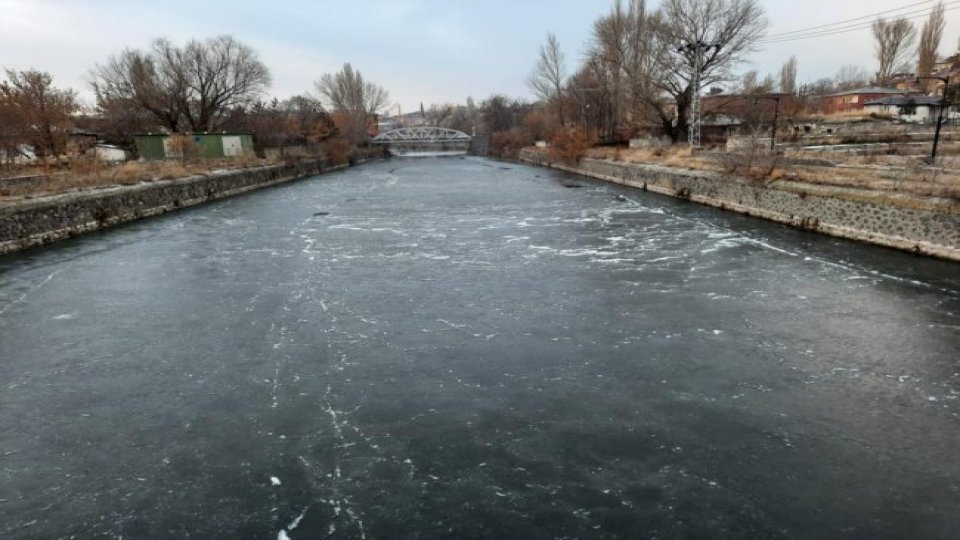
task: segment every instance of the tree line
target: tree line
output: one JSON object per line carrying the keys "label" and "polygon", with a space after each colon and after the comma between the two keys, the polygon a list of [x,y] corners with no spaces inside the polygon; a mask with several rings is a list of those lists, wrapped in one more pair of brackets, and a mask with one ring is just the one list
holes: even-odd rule
{"label": "tree line", "polygon": [[78,126],[97,133],[104,141],[132,148],[132,135],[143,132],[211,132],[223,130],[252,131],[262,145],[317,143],[339,137],[351,144],[364,144],[370,119],[389,105],[389,92],[367,79],[347,62],[339,72],[324,74],[314,83],[314,96],[306,93],[283,101],[266,97],[271,83],[270,70],[254,49],[230,36],[219,36],[203,40],[191,40],[181,46],[161,37],[144,49],[126,49],[109,57],[90,71],[89,84],[96,102],[91,112],[83,112],[75,91],[55,86],[51,75],[38,70],[6,70],[0,84],[0,150],[7,156],[16,156],[26,144],[40,156],[58,156],[64,154],[71,130]]}
{"label": "tree line", "polygon": [[[834,77],[798,84],[798,59],[794,55],[784,63],[778,73],[762,77],[755,69],[741,74],[738,69],[763,40],[769,23],[764,11],[756,0],[663,0],[655,10],[644,0],[616,0],[609,12],[594,21],[585,56],[571,72],[556,36],[548,33],[527,83],[543,105],[553,132],[568,131],[572,127],[594,134],[602,141],[620,141],[640,131],[663,133],[676,143],[686,137],[694,93],[715,94],[756,94],[777,92],[795,96],[801,106],[807,97],[827,94],[863,86],[892,84],[907,72],[911,81],[934,72],[945,24],[943,2],[937,4],[919,30],[907,18],[877,19],[870,25],[877,69],[873,74],[858,65],[843,66]],[[921,85],[924,90],[935,91],[935,83]]]}

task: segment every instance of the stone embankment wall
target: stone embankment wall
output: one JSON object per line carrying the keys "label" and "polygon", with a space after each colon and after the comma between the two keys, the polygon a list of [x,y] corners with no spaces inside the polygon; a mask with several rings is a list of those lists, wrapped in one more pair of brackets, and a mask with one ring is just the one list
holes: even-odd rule
{"label": "stone embankment wall", "polygon": [[960,261],[960,200],[920,197],[881,191],[838,187],[792,181],[755,182],[708,171],[697,171],[659,166],[621,163],[606,160],[584,159],[575,167],[555,163],[545,152],[526,149],[520,153],[520,161],[550,167],[771,220],[823,233],[928,255]]}
{"label": "stone embankment wall", "polygon": [[341,169],[346,166],[330,166],[317,159],[303,162],[236,170],[221,173],[145,183],[133,186],[123,186],[57,195],[18,202],[0,206],[0,253],[10,252],[131,221],[277,184]]}

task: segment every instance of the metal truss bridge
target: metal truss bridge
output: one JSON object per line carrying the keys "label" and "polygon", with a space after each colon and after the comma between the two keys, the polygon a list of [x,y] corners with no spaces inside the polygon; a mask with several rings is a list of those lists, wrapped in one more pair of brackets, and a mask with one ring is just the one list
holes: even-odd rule
{"label": "metal truss bridge", "polygon": [[394,145],[401,144],[422,144],[469,143],[473,137],[462,132],[448,128],[419,126],[392,130],[379,135],[373,139],[373,143]]}
{"label": "metal truss bridge", "polygon": [[386,146],[392,154],[400,156],[418,156],[459,155],[466,154],[470,148],[472,137],[462,132],[446,128],[426,126],[417,126],[392,130],[379,135],[373,139],[373,143]]}

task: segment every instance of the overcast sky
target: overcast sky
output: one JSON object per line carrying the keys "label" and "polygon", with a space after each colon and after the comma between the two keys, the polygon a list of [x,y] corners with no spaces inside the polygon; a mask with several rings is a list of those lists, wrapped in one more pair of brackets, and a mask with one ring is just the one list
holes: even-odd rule
{"label": "overcast sky", "polygon": [[[422,103],[464,102],[468,95],[480,100],[494,93],[530,97],[525,81],[547,32],[555,32],[566,53],[571,69],[580,61],[593,21],[608,10],[612,0],[278,0],[269,1],[137,0],[0,0],[0,66],[17,69],[34,68],[51,72],[59,85],[74,87],[85,100],[91,97],[86,81],[90,67],[125,47],[146,47],[152,38],[162,36],[178,42],[228,33],[256,49],[270,69],[274,80],[270,94],[281,98],[312,91],[314,80],[350,61],[368,79],[383,85],[406,113]],[[858,64],[875,71],[869,30],[850,33],[766,46],[742,68],[774,73],[791,54],[798,55],[800,82],[833,75],[843,64]],[[759,0],[769,14],[769,35],[844,20],[918,3],[913,0]],[[955,51],[960,30],[960,11],[947,12],[947,27],[941,54]]]}

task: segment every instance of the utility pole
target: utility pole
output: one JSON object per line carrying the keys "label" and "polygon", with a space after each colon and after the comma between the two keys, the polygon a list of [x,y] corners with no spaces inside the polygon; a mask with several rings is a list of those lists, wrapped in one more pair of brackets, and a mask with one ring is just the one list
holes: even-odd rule
{"label": "utility pole", "polygon": [[695,148],[701,146],[701,100],[700,96],[701,82],[701,73],[703,65],[703,55],[713,49],[719,52],[721,46],[714,44],[710,44],[700,41],[696,41],[698,42],[685,44],[678,47],[678,52],[683,53],[685,52],[693,54],[694,66],[691,84],[691,100],[688,124],[688,137],[689,145]]}
{"label": "utility pole", "polygon": [[944,109],[949,106],[948,99],[948,89],[950,80],[949,77],[929,76],[917,77],[917,82],[924,79],[944,81],[943,93],[943,97],[940,103],[938,117],[936,123],[935,133],[931,156],[931,165],[936,165],[936,161],[941,130],[944,119]]}
{"label": "utility pole", "polygon": [[771,141],[771,145],[770,149],[773,154],[776,150],[776,141],[779,117],[779,106],[782,95],[774,95],[772,96],[758,96],[754,98],[754,104],[756,104],[759,99],[767,99],[775,101],[775,112],[772,129]]}

